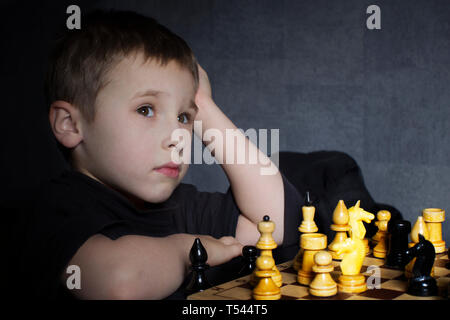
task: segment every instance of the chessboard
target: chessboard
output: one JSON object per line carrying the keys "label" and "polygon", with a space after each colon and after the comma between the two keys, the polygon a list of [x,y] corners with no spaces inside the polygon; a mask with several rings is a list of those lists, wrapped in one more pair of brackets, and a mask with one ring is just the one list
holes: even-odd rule
{"label": "chessboard", "polygon": [[[313,296],[309,293],[308,286],[302,285],[297,282],[297,273],[292,267],[292,261],[282,263],[277,266],[282,275],[281,300],[444,300],[449,298],[450,270],[445,267],[449,260],[446,252],[443,254],[437,254],[434,266],[434,278],[436,279],[439,291],[437,296],[425,297],[412,296],[406,293],[408,281],[402,270],[389,269],[383,266],[384,260],[369,256],[365,258],[361,272],[369,279],[368,284],[369,288],[365,292],[357,294],[352,294],[339,292],[334,296],[324,298]],[[248,275],[188,296],[187,300],[252,300],[252,288],[249,283],[250,275]],[[333,260],[334,270],[331,275],[336,282],[341,273],[339,265],[340,261]],[[380,275],[378,283],[375,279],[376,274]],[[372,282],[369,277],[374,277]]]}

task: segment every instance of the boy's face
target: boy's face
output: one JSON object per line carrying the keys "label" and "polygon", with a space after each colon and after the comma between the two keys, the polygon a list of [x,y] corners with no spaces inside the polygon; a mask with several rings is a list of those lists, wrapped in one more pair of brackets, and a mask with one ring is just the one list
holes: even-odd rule
{"label": "boy's face", "polygon": [[[144,62],[142,55],[123,59],[109,74],[105,85],[97,95],[95,120],[89,124],[83,121],[82,128],[83,140],[74,153],[77,169],[122,193],[138,207],[142,206],[142,201],[158,203],[167,199],[184,176],[188,168],[188,164],[181,164],[178,169],[163,167],[172,161],[172,152],[178,143],[170,138],[174,129],[183,128],[192,132],[193,124],[197,108],[194,102],[195,92],[194,79],[190,72],[173,61],[164,66],[153,60]],[[190,152],[191,145],[190,141],[185,143],[183,152]]]}

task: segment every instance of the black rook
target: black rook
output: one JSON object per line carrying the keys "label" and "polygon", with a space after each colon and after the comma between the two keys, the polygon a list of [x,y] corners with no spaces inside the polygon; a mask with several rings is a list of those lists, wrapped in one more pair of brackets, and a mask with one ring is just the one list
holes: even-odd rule
{"label": "black rook", "polygon": [[388,231],[390,235],[389,246],[388,253],[386,258],[385,267],[394,269],[398,269],[403,270],[408,262],[408,257],[406,256],[406,252],[408,249],[408,236],[411,231],[411,222],[404,220],[397,220],[388,223]]}

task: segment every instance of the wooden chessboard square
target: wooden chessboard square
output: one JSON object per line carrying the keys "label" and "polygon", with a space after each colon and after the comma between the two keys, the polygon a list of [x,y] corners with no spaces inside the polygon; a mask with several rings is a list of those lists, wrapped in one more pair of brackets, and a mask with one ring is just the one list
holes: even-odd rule
{"label": "wooden chessboard square", "polygon": [[395,280],[404,282],[408,282],[409,279],[405,276],[405,273],[402,273],[402,274],[397,277],[396,277],[390,280]]}
{"label": "wooden chessboard square", "polygon": [[394,290],[402,292],[400,293],[406,292],[408,284],[406,283],[408,282],[397,280],[389,280],[389,281],[382,283],[382,289],[389,289]]}
{"label": "wooden chessboard square", "polygon": [[450,284],[450,277],[441,277],[437,279],[436,278],[437,286],[440,288],[448,289],[448,287]]}
{"label": "wooden chessboard square", "polygon": [[218,296],[230,299],[237,300],[248,300],[252,299],[252,290],[247,287],[243,286],[238,286],[223,291],[216,295],[218,295]]}
{"label": "wooden chessboard square", "polygon": [[450,270],[445,268],[439,268],[435,267],[434,270],[434,277],[437,278],[444,277],[448,277],[450,274]]}
{"label": "wooden chessboard square", "polygon": [[364,301],[371,300],[381,300],[377,298],[366,297],[357,295],[351,295],[350,297],[345,300],[366,300]]}
{"label": "wooden chessboard square", "polygon": [[437,267],[441,268],[445,268],[447,263],[448,263],[449,260],[444,258],[440,258],[442,259],[436,259],[434,265],[435,269]]}
{"label": "wooden chessboard square", "polygon": [[438,296],[424,297],[419,297],[407,294],[408,293],[404,293],[402,294],[396,298],[392,299],[395,300],[444,300],[444,298]]}
{"label": "wooden chessboard square", "polygon": [[236,287],[236,285],[243,288],[252,290],[253,288],[250,283],[251,282],[247,281],[243,283],[235,283],[234,287],[235,285]]}
{"label": "wooden chessboard square", "polygon": [[385,288],[384,289],[383,286],[379,289],[375,288],[373,289],[369,289],[362,293],[358,294],[361,297],[371,298],[379,300],[379,299],[386,300],[391,300],[403,294],[403,291],[393,290]]}
{"label": "wooden chessboard square", "polygon": [[244,285],[248,283],[250,279],[250,275],[244,277],[242,277],[229,282],[218,285],[214,287],[211,288],[214,290],[225,290],[229,289],[238,285]]}
{"label": "wooden chessboard square", "polygon": [[384,278],[389,279],[393,279],[403,275],[405,271],[401,270],[390,269],[382,267],[381,268],[381,277]]}
{"label": "wooden chessboard square", "polygon": [[303,298],[303,297],[309,295],[308,288],[309,287],[297,285],[287,285],[281,287],[281,293],[283,298],[284,296],[291,297],[295,297],[296,299]]}
{"label": "wooden chessboard square", "polygon": [[369,266],[373,265],[377,266],[381,266],[384,265],[384,259],[381,259],[373,257],[366,257],[364,261],[364,265]]}
{"label": "wooden chessboard square", "polygon": [[219,295],[213,294],[212,295],[210,291],[200,291],[202,292],[198,292],[193,295],[187,297],[188,300],[228,300],[231,298],[222,297]]}
{"label": "wooden chessboard square", "polygon": [[296,282],[297,280],[297,273],[293,274],[294,273],[285,273],[284,271],[280,273],[282,274],[282,280],[283,284],[291,284]]}
{"label": "wooden chessboard square", "polygon": [[349,300],[352,296],[351,294],[338,291],[336,295],[328,297],[319,297],[309,294],[303,297],[304,299],[309,300]]}

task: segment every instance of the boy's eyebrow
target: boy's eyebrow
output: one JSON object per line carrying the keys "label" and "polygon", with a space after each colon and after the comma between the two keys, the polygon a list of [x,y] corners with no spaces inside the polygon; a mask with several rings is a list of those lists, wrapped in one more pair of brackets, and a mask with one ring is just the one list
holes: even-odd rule
{"label": "boy's eyebrow", "polygon": [[137,92],[131,99],[133,100],[140,97],[149,96],[155,96],[155,97],[162,93],[162,92],[157,90],[151,89],[147,89],[149,90],[141,91]]}

